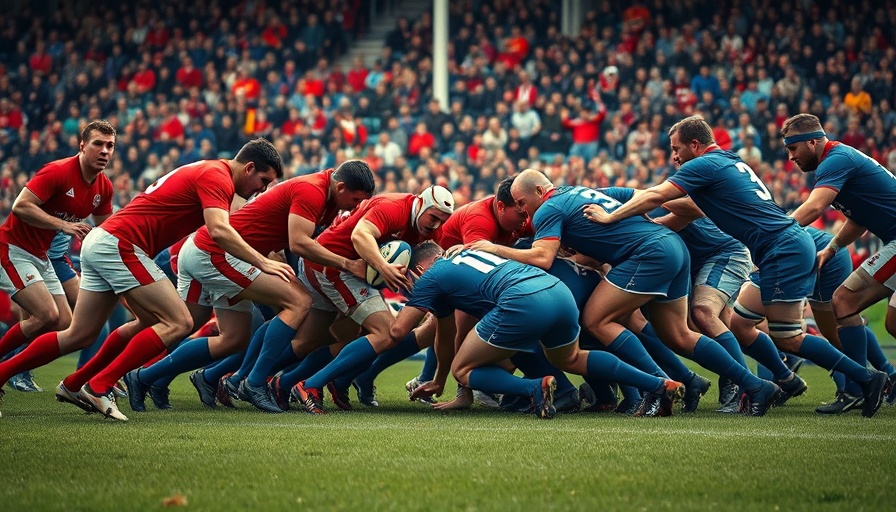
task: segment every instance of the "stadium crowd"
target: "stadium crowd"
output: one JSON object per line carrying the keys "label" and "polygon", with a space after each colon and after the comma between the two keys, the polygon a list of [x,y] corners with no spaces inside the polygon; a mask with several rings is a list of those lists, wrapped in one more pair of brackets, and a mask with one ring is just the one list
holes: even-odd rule
{"label": "stadium crowd", "polygon": [[108,118],[118,131],[121,153],[109,170],[119,208],[161,175],[184,163],[226,154],[254,136],[272,139],[287,164],[287,176],[302,175],[358,156],[370,162],[378,177],[378,190],[418,192],[433,181],[450,186],[460,204],[489,193],[504,176],[528,167],[543,169],[558,184],[642,186],[658,182],[673,172],[665,132],[676,118],[698,112],[710,121],[721,147],[739,152],[768,184],[777,202],[789,211],[809,192],[802,174],[793,171],[777,134],[783,120],[799,111],[819,115],[828,134],[866,152],[893,172],[896,168],[896,113],[894,109],[893,63],[896,58],[896,7],[868,2],[784,2],[771,9],[769,1],[625,4],[605,0],[586,13],[579,37],[561,35],[559,2],[534,2],[451,2],[450,110],[442,113],[431,96],[431,16],[398,20],[382,54],[354,60],[347,70],[336,63],[353,37],[363,31],[366,2],[222,2],[189,4],[125,2],[103,16],[78,12],[78,3],[62,5],[47,16],[7,16],[0,33],[0,157],[3,218],[30,175],[46,163],[76,150],[78,129],[91,119]]}

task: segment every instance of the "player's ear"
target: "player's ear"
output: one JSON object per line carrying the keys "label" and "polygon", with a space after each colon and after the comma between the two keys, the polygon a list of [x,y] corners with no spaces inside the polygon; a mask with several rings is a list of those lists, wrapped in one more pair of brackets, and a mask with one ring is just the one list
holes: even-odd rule
{"label": "player's ear", "polygon": [[345,191],[346,187],[345,183],[343,182],[337,182],[335,186],[335,188],[336,192],[341,193]]}
{"label": "player's ear", "polygon": [[252,173],[256,169],[255,164],[254,162],[250,161],[245,166],[244,170],[247,175]]}

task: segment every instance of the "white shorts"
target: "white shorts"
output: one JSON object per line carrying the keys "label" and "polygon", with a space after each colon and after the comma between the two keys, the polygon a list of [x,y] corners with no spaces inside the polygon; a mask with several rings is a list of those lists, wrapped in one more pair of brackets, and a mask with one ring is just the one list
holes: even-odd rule
{"label": "white shorts", "polygon": [[43,281],[51,295],[64,295],[64,290],[50,261],[42,259],[16,246],[0,243],[0,289],[12,297],[16,293],[35,283]]}
{"label": "white shorts", "polygon": [[145,286],[167,278],[157,264],[140,248],[126,241],[120,239],[97,226],[84,239],[81,250],[81,279],[80,288],[91,292],[103,292],[112,291],[119,295],[131,289],[141,286]]}
{"label": "white shorts", "polygon": [[251,313],[253,306],[252,302],[247,300],[233,300],[233,298],[249,286],[260,273],[256,267],[229,254],[208,253],[195,246],[192,235],[182,247],[178,256],[178,293],[185,302],[218,309],[236,310]]}
{"label": "white shorts", "polygon": [[350,317],[360,326],[369,315],[379,311],[390,311],[379,291],[363,280],[358,278],[351,273],[306,262],[303,257],[298,263],[298,277],[311,294],[312,298],[312,308],[320,310],[333,312],[338,311]]}
{"label": "white shorts", "polygon": [[[862,263],[860,267],[868,273],[875,280],[891,290],[896,291],[896,239],[886,244],[876,253]],[[892,295],[889,305],[896,308],[896,295]]]}
{"label": "white shorts", "polygon": [[693,287],[706,286],[717,290],[727,295],[729,299],[737,295],[742,284],[748,280],[753,266],[749,253],[745,247],[742,251],[721,253],[709,257],[704,260],[699,268],[692,267]]}

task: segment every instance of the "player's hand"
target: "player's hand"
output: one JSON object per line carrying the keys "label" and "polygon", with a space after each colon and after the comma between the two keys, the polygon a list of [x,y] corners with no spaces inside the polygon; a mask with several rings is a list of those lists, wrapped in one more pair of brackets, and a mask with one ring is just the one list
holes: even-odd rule
{"label": "player's hand", "polygon": [[402,290],[409,290],[412,286],[411,280],[407,277],[406,272],[407,268],[403,265],[391,264],[387,264],[379,270],[387,287],[394,292],[399,292]]}
{"label": "player's hand", "polygon": [[444,384],[440,384],[434,381],[428,381],[417,387],[409,396],[410,400],[412,401],[424,398],[430,398],[434,396],[441,396],[444,389]]}
{"label": "player's hand", "polygon": [[463,244],[458,244],[451,247],[445,252],[445,256],[446,258],[450,258],[454,256],[462,250],[466,248]]}
{"label": "player's hand", "polygon": [[345,259],[345,265],[343,270],[352,274],[360,279],[365,279],[366,275],[367,263],[362,259],[351,260]]}
{"label": "player's hand", "polygon": [[589,220],[596,223],[605,224],[611,223],[612,221],[609,213],[599,206],[595,204],[590,204],[583,207],[584,216]]}
{"label": "player's hand", "polygon": [[89,233],[93,226],[82,222],[77,223],[68,223],[60,230],[67,234],[75,237],[79,240],[81,240]]}
{"label": "player's hand", "polygon": [[467,245],[467,248],[480,251],[489,253],[496,254],[497,250],[497,245],[485,240],[480,240]]}
{"label": "player's hand", "polygon": [[473,393],[471,388],[464,386],[460,386],[457,394],[453,400],[446,402],[439,402],[432,405],[433,408],[439,410],[452,410],[467,409],[471,407],[473,403]]}
{"label": "player's hand", "polygon": [[295,279],[295,274],[292,268],[288,264],[263,257],[257,266],[263,272],[280,278],[288,283]]}
{"label": "player's hand", "polygon": [[820,270],[828,260],[829,261],[836,253],[828,247],[827,247],[817,252],[816,260],[817,262],[817,268]]}

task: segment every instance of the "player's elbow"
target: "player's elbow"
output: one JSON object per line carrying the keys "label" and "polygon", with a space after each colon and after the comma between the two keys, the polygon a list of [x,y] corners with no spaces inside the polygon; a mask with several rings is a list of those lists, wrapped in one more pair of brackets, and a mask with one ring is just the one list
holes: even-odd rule
{"label": "player's elbow", "polygon": [[210,237],[216,244],[220,245],[221,242],[226,242],[229,237],[228,235],[232,228],[226,223],[214,223],[207,226],[208,233]]}

